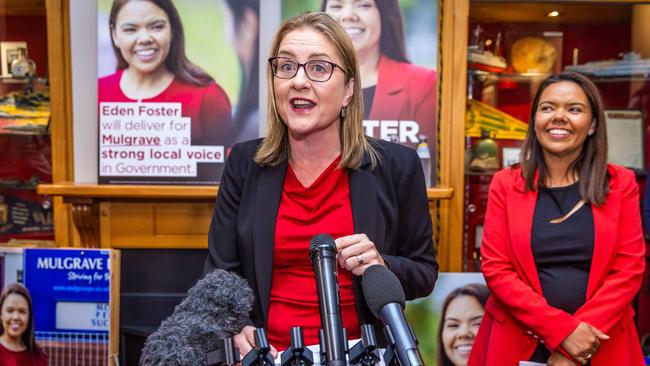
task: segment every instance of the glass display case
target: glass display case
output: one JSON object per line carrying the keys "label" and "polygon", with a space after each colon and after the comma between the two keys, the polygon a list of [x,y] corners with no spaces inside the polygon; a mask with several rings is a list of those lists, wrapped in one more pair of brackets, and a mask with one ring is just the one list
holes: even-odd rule
{"label": "glass display case", "polygon": [[[465,193],[463,270],[470,271],[480,270],[480,247],[484,216],[487,205],[487,195],[492,176],[497,170],[519,161],[519,151],[527,130],[532,100],[540,82],[549,75],[564,70],[573,70],[585,74],[598,86],[603,98],[608,126],[609,161],[634,169],[642,192],[645,185],[646,171],[650,150],[645,148],[650,134],[650,45],[643,20],[650,16],[648,5],[638,5],[630,3],[608,4],[586,2],[569,4],[557,2],[509,2],[506,11],[502,2],[475,1],[470,3],[467,85]],[[493,146],[486,154],[485,146]]]}
{"label": "glass display case", "polygon": [[0,244],[15,239],[54,239],[52,202],[50,198],[35,193],[36,184],[52,181],[51,154],[49,130],[50,114],[50,105],[48,73],[47,22],[44,1],[4,1],[0,7],[0,18],[3,25],[0,29],[0,150],[2,154],[0,161]]}

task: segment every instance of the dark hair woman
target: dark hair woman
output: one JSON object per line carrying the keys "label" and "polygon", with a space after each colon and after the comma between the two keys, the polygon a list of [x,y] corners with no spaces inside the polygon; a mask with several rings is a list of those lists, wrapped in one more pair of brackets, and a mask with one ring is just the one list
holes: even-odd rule
{"label": "dark hair woman", "polygon": [[45,366],[47,362],[46,356],[38,346],[35,341],[33,313],[33,308],[30,293],[22,284],[14,283],[5,287],[0,296],[0,315],[1,319],[0,328],[0,365],[37,366]]}
{"label": "dark hair woman", "polygon": [[457,288],[450,292],[443,302],[438,337],[438,365],[443,366],[466,366],[474,340],[484,313],[484,308],[490,293],[485,285],[477,283],[471,283]]}
{"label": "dark hair woman", "polygon": [[606,126],[601,99],[595,85],[584,76],[571,72],[563,72],[543,80],[534,99],[528,133],[522,149],[520,165],[498,172],[493,178],[490,188],[482,244],[482,270],[492,294],[486,306],[486,312],[471,354],[469,365],[483,366],[515,364],[520,361],[542,362],[551,365],[643,365],[643,358],[633,319],[632,300],[640,287],[645,265],[645,250],[639,208],[639,189],[632,171],[606,162],[607,152]]}
{"label": "dark hair woman", "polygon": [[224,12],[228,21],[224,22],[227,29],[225,33],[229,35],[229,42],[235,51],[242,70],[242,82],[237,105],[233,116],[234,128],[234,135],[231,141],[238,142],[259,137],[259,42],[260,0],[225,0]]}

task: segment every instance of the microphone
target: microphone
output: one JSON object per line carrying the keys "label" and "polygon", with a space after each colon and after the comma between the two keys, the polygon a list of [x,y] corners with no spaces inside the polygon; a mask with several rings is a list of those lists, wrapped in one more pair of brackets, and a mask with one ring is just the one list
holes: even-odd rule
{"label": "microphone", "polygon": [[362,285],[365,298],[369,308],[375,316],[379,318],[386,326],[392,339],[394,340],[395,353],[402,366],[423,366],[424,364],[417,345],[417,341],[411,328],[404,316],[403,311],[405,304],[405,297],[403,289],[397,277],[390,270],[383,266],[379,265],[374,265],[367,268],[362,277]]}
{"label": "microphone", "polygon": [[346,356],[345,354],[347,342],[344,335],[343,326],[341,315],[337,270],[336,256],[337,252],[334,240],[329,234],[318,234],[311,239],[310,244],[310,259],[313,265],[316,279],[320,312],[321,326],[324,334],[325,356],[326,354],[325,365],[330,366],[346,366]]}
{"label": "microphone", "polygon": [[254,294],[248,285],[247,281],[235,274],[221,269],[217,269],[206,275],[188,290],[188,295],[180,304],[176,306],[173,313],[161,323],[160,327],[148,337],[142,350],[140,365],[201,365],[206,363],[206,358],[209,352],[219,347],[225,338],[231,337],[241,331],[244,326],[250,324],[249,313],[252,308]]}

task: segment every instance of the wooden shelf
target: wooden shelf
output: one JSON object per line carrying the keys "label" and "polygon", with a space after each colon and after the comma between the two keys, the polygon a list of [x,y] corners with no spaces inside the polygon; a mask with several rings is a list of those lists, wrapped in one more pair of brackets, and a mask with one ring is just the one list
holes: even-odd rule
{"label": "wooden shelf", "polygon": [[[218,191],[218,186],[198,186],[194,185],[190,186],[176,185],[113,185],[91,184],[65,182],[67,183],[47,184],[41,184],[37,186],[37,193],[46,195],[67,197],[72,198],[117,198],[140,199],[178,199],[201,200],[214,200]],[[428,200],[444,199],[451,199],[453,195],[453,189],[446,187],[437,187],[427,189]]]}

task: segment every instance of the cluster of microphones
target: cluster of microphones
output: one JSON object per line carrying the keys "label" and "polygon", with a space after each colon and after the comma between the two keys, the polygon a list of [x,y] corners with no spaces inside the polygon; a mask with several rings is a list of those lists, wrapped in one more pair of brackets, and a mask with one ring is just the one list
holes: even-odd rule
{"label": "cluster of microphones", "polygon": [[362,285],[365,299],[369,309],[384,325],[383,332],[387,343],[380,346],[374,327],[369,324],[361,325],[361,339],[350,348],[341,316],[336,257],[336,246],[333,238],[325,233],[312,237],[309,253],[314,269],[318,293],[321,323],[319,351],[316,361],[312,350],[304,344],[302,329],[298,327],[291,328],[291,345],[279,355],[279,363],[271,356],[271,349],[264,328],[254,330],[255,347],[242,358],[232,338],[243,326],[243,315],[251,308],[252,292],[241,278],[232,273],[220,270],[214,271],[201,280],[188,292],[188,296],[147,340],[140,361],[140,365],[190,365],[231,366],[238,364],[245,366],[310,366],[379,365],[383,362],[387,366],[424,366],[413,330],[404,316],[405,296],[398,278],[386,267],[379,265],[368,266],[362,277]]}

